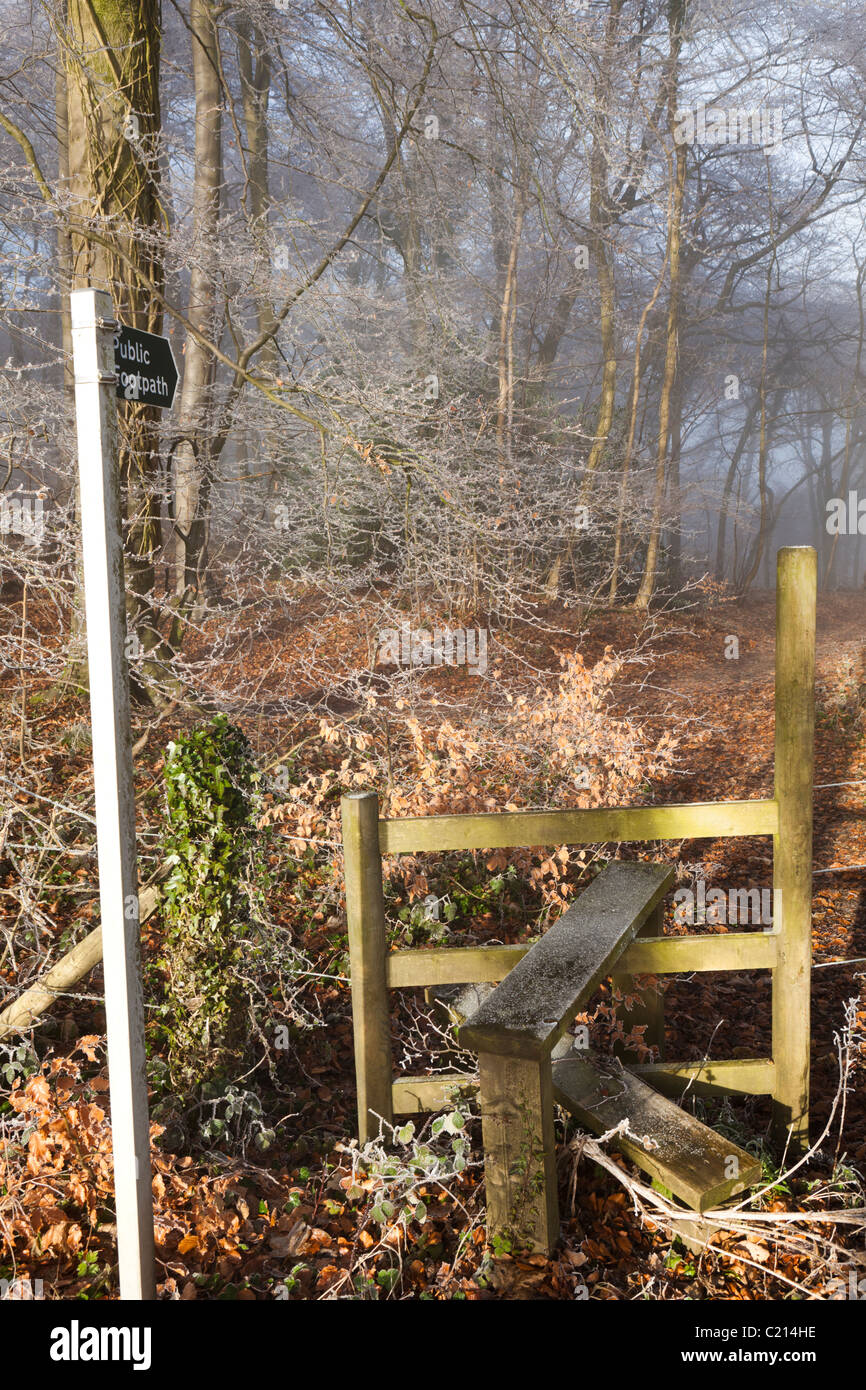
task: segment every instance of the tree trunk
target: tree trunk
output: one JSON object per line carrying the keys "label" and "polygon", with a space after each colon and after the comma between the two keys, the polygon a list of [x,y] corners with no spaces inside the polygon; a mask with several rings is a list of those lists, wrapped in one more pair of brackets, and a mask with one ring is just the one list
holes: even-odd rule
{"label": "tree trunk", "polygon": [[[605,31],[605,46],[599,75],[594,82],[594,106],[593,139],[590,160],[590,248],[595,265],[599,294],[599,308],[602,361],[602,383],[593,441],[586,463],[580,491],[581,504],[587,503],[594,474],[603,457],[614,418],[617,376],[615,287],[612,252],[607,240],[617,217],[617,209],[611,198],[609,187],[609,162],[607,146],[610,122],[610,73],[614,57],[616,37],[622,8],[622,0],[611,0]],[[563,557],[561,552],[555,558],[545,581],[546,595],[552,599],[557,594]]]}
{"label": "tree trunk", "polygon": [[609,600],[612,605],[617,597],[618,580],[623,548],[623,535],[629,474],[634,451],[641,381],[643,373],[642,354],[643,337],[647,321],[654,307],[663,284],[667,268],[667,253],[650,298],[643,308],[635,337],[635,343],[627,434],[622,463],[622,470],[609,594]]}
{"label": "tree trunk", "polygon": [[517,266],[524,216],[524,197],[522,189],[518,196],[514,225],[500,308],[500,323],[498,361],[497,442],[500,467],[511,461],[514,379],[514,332],[517,304]]}
{"label": "tree trunk", "polygon": [[[164,283],[157,150],[160,121],[159,92],[160,0],[68,0],[65,47],[68,184],[70,199],[69,277],[71,288],[96,287],[110,292],[118,320],[155,334],[162,330],[162,307],[150,286],[161,292]],[[119,407],[119,463],[124,513],[128,615],[146,656],[141,671],[146,674],[148,653],[163,654],[153,601],[155,555],[161,543],[157,409],[130,400]],[[57,120],[64,120],[61,101]]]}
{"label": "tree trunk", "polygon": [[[244,197],[252,239],[260,262],[270,267],[272,250],[270,237],[269,148],[268,110],[270,101],[271,57],[260,30],[241,14],[235,21],[246,149],[246,175]],[[265,426],[260,458],[266,459],[270,475],[266,483],[266,497],[273,497],[279,493],[280,471],[277,459],[281,448],[275,431]],[[256,337],[271,332],[274,326],[273,305],[269,294],[259,294],[255,301]],[[260,359],[263,375],[277,376],[278,353],[275,340],[271,337],[262,349]],[[240,447],[240,477],[248,479],[251,446],[256,437],[255,430],[247,429]]]}
{"label": "tree trunk", "polygon": [[724,577],[725,563],[725,550],[728,515],[731,495],[739,464],[751,434],[760,404],[760,397],[756,395],[749,407],[731,458],[724,484],[719,514],[715,571],[715,577],[720,583]]}
{"label": "tree trunk", "polygon": [[653,594],[658,564],[671,418],[671,403],[678,366],[678,348],[680,285],[680,263],[687,166],[686,145],[677,142],[675,137],[679,62],[687,4],[687,0],[669,0],[670,50],[668,84],[668,126],[675,153],[672,172],[673,182],[668,235],[670,275],[669,301],[664,372],[659,405],[659,426],[653,507],[644,573],[634,606],[639,611],[647,611]]}
{"label": "tree trunk", "polygon": [[672,403],[670,439],[671,447],[668,480],[668,511],[671,516],[668,575],[669,582],[674,589],[678,589],[682,581],[681,564],[682,540],[682,512],[680,470],[680,456],[682,440],[683,384],[682,373],[678,372],[675,380]]}
{"label": "tree trunk", "polygon": [[[70,420],[74,419],[75,397],[69,293],[73,287],[72,262],[72,245],[66,214],[66,203],[69,196],[69,141],[67,79],[61,42],[59,49],[55,81],[55,122],[58,150],[57,194],[61,212],[57,220],[57,244],[60,333],[63,362],[63,389],[65,404]],[[75,551],[71,579],[74,593],[70,623],[70,636],[65,668],[61,684],[83,692],[87,690],[88,672],[83,594],[84,588],[80,519],[80,490],[78,470],[73,468],[74,513],[70,519],[73,526]],[[66,5],[62,9],[62,23],[66,22]]]}
{"label": "tree trunk", "polygon": [[[217,241],[222,179],[222,118],[223,94],[219,68],[218,39],[213,9],[208,0],[190,0],[190,21],[195,108],[195,173],[193,195],[193,243],[187,318],[208,341],[218,342],[215,283],[211,271]],[[212,397],[216,363],[213,354],[191,333],[187,334],[184,359],[185,366],[179,413],[178,440],[174,448],[174,529],[175,589],[178,596],[201,596],[207,560],[207,528],[211,462],[207,427],[213,403]]]}
{"label": "tree trunk", "polygon": [[680,285],[679,270],[683,208],[686,177],[686,149],[680,144],[677,148],[673,201],[670,228],[670,293],[666,340],[665,363],[659,406],[659,425],[653,507],[644,573],[634,606],[639,612],[648,609],[654,589],[659,555],[663,503],[666,486],[668,448],[671,418],[671,404],[678,363],[679,295]]}
{"label": "tree trunk", "polygon": [[[243,16],[236,21],[238,57],[247,152],[245,200],[253,239],[263,260],[269,261],[271,252],[268,219],[270,206],[268,116],[271,74],[270,55],[259,29]],[[257,337],[270,330],[274,321],[273,307],[268,295],[260,295],[256,302]],[[275,343],[271,339],[261,351],[262,371],[272,372],[276,358]]]}

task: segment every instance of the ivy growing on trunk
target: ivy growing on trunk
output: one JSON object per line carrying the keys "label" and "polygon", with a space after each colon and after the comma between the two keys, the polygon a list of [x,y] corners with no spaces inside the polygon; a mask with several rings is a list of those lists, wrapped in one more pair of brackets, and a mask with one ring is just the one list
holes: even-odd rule
{"label": "ivy growing on trunk", "polygon": [[264,907],[265,866],[254,824],[259,779],[245,734],[219,714],[211,722],[168,744],[165,761],[167,824],[163,844],[171,871],[164,892],[165,952],[163,964],[168,977],[165,1017],[170,1078],[176,1089],[188,1093],[202,1084],[227,1079],[243,1057],[249,1026],[250,992],[244,979],[244,964],[254,948],[253,928]]}

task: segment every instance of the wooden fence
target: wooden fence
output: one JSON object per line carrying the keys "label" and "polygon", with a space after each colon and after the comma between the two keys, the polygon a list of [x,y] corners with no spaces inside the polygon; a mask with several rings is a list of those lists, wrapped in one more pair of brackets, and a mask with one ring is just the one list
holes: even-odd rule
{"label": "wooden fence", "polygon": [[681,936],[640,936],[617,961],[617,973],[644,974],[765,969],[772,971],[772,1056],[722,1061],[659,1062],[634,1069],[663,1091],[675,1095],[689,1085],[699,1093],[727,1092],[772,1095],[776,1135],[798,1151],[808,1140],[810,1029],[812,805],[816,584],[816,553],[811,547],[788,547],[777,555],[774,796],[770,799],[635,807],[380,819],[377,793],[371,790],[343,797],[342,812],[360,1142],[379,1134],[381,1119],[440,1108],[452,1088],[473,1081],[464,1074],[392,1076],[389,989],[500,980],[529,948],[523,945],[387,951],[381,858],[383,854],[773,835],[774,922],[769,930]]}

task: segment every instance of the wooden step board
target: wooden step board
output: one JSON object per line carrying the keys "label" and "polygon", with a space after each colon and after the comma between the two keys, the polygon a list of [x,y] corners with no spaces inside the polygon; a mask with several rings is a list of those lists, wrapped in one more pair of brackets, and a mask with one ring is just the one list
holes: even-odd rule
{"label": "wooden step board", "polygon": [[707,1211],[761,1179],[761,1162],[683,1110],[612,1059],[581,1052],[553,1062],[552,1071],[554,1098],[594,1132],[605,1133],[627,1118],[630,1132],[611,1141],[632,1161],[695,1211]]}
{"label": "wooden step board", "polygon": [[[431,989],[429,1001],[437,1006],[442,1022],[454,1032],[455,1039],[460,1028],[493,992],[495,986],[486,982],[463,985],[436,986]],[[575,1039],[566,1032],[551,1051],[551,1059],[567,1055],[571,1052]]]}
{"label": "wooden step board", "polygon": [[515,966],[459,1031],[460,1044],[474,1051],[531,1058],[548,1055],[582,1004],[587,1001],[674,882],[674,872],[667,865],[617,860],[608,864],[564,914]]}

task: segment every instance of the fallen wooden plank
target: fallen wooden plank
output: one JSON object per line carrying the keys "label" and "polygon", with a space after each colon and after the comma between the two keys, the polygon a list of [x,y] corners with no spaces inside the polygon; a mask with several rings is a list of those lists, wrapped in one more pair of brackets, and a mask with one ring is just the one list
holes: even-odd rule
{"label": "fallen wooden plank", "polygon": [[614,1060],[587,1053],[574,1054],[553,1063],[552,1072],[554,1098],[597,1134],[605,1133],[626,1122],[628,1129],[613,1141],[625,1155],[694,1210],[707,1211],[759,1180],[761,1172],[760,1161],[694,1118]]}
{"label": "fallen wooden plank", "polygon": [[[98,926],[72,948],[32,986],[0,1012],[0,1040],[13,1033],[24,1031],[61,996],[87,975],[102,959],[102,928]],[[168,868],[162,868],[139,894],[139,924],[144,924],[155,912],[160,896],[159,884],[168,874]]]}
{"label": "fallen wooden plank", "polygon": [[563,915],[518,963],[459,1031],[459,1044],[480,1053],[537,1058],[548,1055],[582,1003],[589,998],[675,880],[673,870],[664,864],[618,861],[609,864]]}
{"label": "fallen wooden plank", "polygon": [[610,843],[765,835],[775,834],[778,828],[778,812],[775,800],[754,800],[624,808],[592,808],[572,810],[492,813],[379,820],[379,846],[383,854],[545,845]]}

